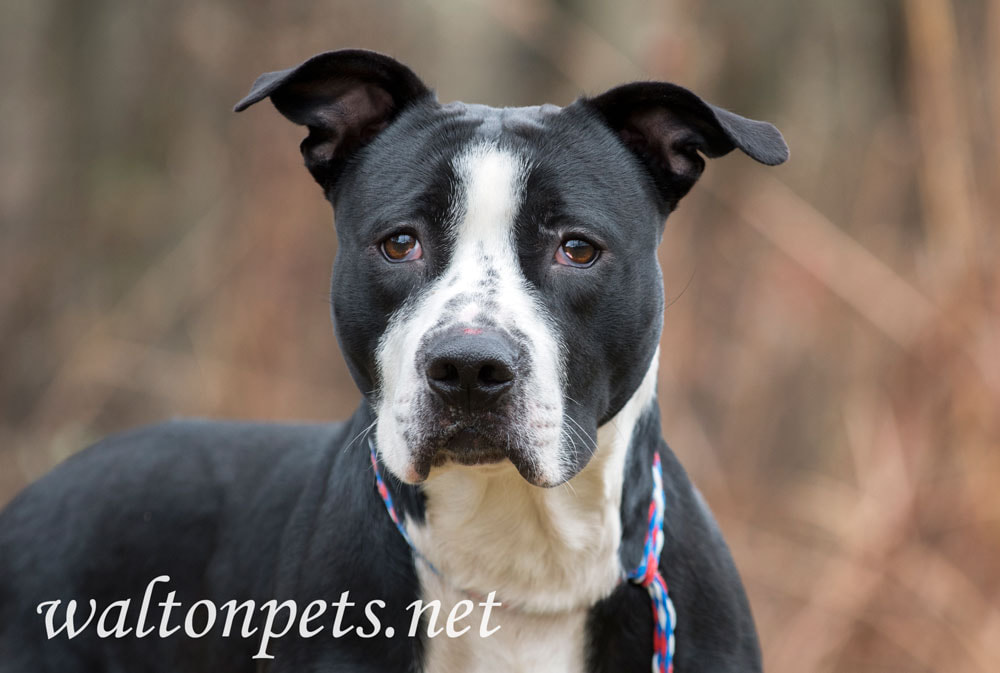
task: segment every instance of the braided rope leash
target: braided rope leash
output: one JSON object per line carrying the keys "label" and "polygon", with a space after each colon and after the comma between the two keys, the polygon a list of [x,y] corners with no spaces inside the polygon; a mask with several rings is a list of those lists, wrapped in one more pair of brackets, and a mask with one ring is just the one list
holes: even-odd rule
{"label": "braided rope leash", "polygon": [[[649,519],[643,557],[639,567],[624,576],[631,582],[647,589],[651,598],[654,621],[654,650],[652,660],[652,673],[673,673],[674,635],[676,616],[666,583],[658,568],[659,559],[664,543],[663,523],[664,519],[665,502],[660,455],[656,453],[652,467],[653,491],[649,509]],[[395,509],[392,499],[379,470],[374,443],[369,440],[370,456],[375,475],[377,490],[393,523],[414,554],[436,575],[443,576],[429,559],[414,545]]]}
{"label": "braided rope leash", "polygon": [[672,673],[675,644],[674,630],[676,622],[676,614],[664,579],[658,568],[660,554],[664,545],[664,535],[663,528],[665,505],[665,497],[660,456],[656,452],[652,466],[653,490],[649,510],[649,520],[645,542],[643,559],[635,570],[627,574],[627,579],[633,583],[646,588],[650,595],[654,619],[654,650],[652,664],[652,673]]}

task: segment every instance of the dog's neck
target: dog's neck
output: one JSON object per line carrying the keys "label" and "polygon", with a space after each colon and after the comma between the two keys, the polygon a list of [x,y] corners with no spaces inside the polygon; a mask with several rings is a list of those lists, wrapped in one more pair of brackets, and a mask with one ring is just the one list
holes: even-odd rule
{"label": "dog's neck", "polygon": [[[660,435],[656,399],[657,352],[639,388],[616,416],[598,429],[597,451],[586,467],[567,483],[550,489],[536,487],[525,481],[511,464],[477,469],[457,467],[440,470],[423,485],[424,507],[415,517],[411,507],[403,514],[414,545],[434,564],[441,576],[433,579],[481,597],[495,591],[497,600],[528,612],[557,612],[585,608],[609,594],[621,579],[623,567],[637,564],[644,538],[651,483],[648,470]],[[430,580],[428,567],[417,567],[422,576]]]}

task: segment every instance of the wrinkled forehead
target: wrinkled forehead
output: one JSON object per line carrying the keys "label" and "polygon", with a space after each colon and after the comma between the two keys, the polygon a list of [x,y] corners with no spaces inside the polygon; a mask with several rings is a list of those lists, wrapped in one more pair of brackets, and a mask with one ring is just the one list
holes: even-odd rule
{"label": "wrinkled forehead", "polygon": [[477,104],[470,104],[456,101],[442,106],[444,112],[475,125],[477,138],[481,140],[499,140],[505,133],[515,135],[543,130],[547,122],[560,112],[562,108],[549,104],[525,107],[512,107],[498,108]]}

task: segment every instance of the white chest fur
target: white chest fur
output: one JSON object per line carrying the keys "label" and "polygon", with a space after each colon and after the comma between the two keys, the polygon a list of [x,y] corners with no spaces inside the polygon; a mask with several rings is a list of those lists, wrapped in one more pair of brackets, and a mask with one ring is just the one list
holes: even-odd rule
{"label": "white chest fur", "polygon": [[[479,601],[474,601],[476,608],[460,623],[473,627],[461,637],[451,638],[444,632],[426,640],[425,673],[508,673],[567,672],[580,673],[584,670],[586,607],[554,613],[529,613],[516,608],[494,608],[485,620]],[[440,628],[447,612],[459,601],[470,599],[469,595],[445,585],[441,579],[425,568],[421,572],[424,606],[430,600],[441,600]],[[482,624],[496,631],[487,637],[481,637],[479,629]]]}
{"label": "white chest fur", "polygon": [[[585,666],[585,625],[589,608],[617,585],[622,574],[618,553],[621,535],[620,508],[625,457],[634,426],[645,407],[655,401],[657,352],[640,387],[622,410],[598,431],[598,449],[587,467],[565,485],[545,490],[529,485],[510,464],[482,468],[448,467],[436,472],[426,483],[427,504],[425,525],[407,522],[414,543],[441,573],[440,577],[418,561],[423,603],[439,600],[442,614],[449,613],[458,601],[495,592],[496,599],[506,607],[494,609],[489,624],[501,628],[485,639],[475,628],[454,639],[443,633],[428,640],[425,667],[426,673],[478,673],[532,671],[579,673]],[[483,615],[479,605],[463,623],[479,625]]]}

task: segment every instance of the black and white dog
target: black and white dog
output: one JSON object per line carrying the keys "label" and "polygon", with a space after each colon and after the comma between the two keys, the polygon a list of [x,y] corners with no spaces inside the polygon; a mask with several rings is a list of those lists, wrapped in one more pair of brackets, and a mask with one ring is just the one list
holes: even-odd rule
{"label": "black and white dog", "polygon": [[[673,665],[677,673],[760,670],[760,658],[753,620],[736,570],[712,516],[660,435],[656,390],[658,344],[665,302],[656,252],[666,218],[704,170],[704,159],[739,149],[765,165],[785,161],[788,148],[775,127],[727,112],[670,83],[636,82],[569,105],[502,109],[458,103],[442,105],[409,68],[379,53],[348,49],[317,56],[294,68],[262,75],[237,111],[269,97],[282,115],[309,129],[301,148],[306,165],[335,209],[339,244],[332,282],[333,315],[339,342],[364,401],[349,422],[315,426],[177,421],[112,437],[70,459],[19,495],[0,516],[0,673],[49,672],[427,671],[431,673],[649,671],[663,610],[651,610],[649,586],[622,580],[647,561],[648,541],[663,533],[646,578],[661,575],[672,599]],[[655,502],[661,468],[663,502]]]}

